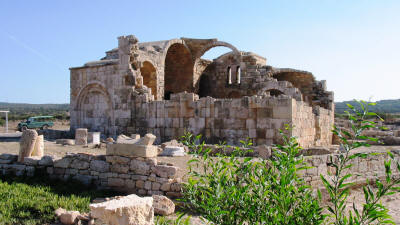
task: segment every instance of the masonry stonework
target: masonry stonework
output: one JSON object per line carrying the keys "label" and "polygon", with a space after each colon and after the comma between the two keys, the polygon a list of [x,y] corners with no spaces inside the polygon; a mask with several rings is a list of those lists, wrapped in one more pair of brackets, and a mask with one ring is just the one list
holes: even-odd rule
{"label": "masonry stonework", "polygon": [[[256,144],[273,144],[280,142],[279,129],[283,129],[285,124],[290,124],[294,127],[291,134],[299,137],[299,142],[303,147],[331,145],[331,130],[333,123],[333,93],[326,90],[326,81],[317,81],[310,72],[291,69],[274,68],[266,64],[266,59],[254,53],[239,51],[234,45],[215,39],[194,39],[184,38],[153,42],[139,42],[134,35],[118,37],[118,47],[106,52],[106,56],[98,61],[89,62],[80,67],[71,68],[71,130],[83,127],[92,132],[99,132],[107,136],[115,136],[119,134],[141,134],[152,133],[157,136],[157,143],[181,136],[186,131],[201,133],[207,142],[214,143],[225,141],[229,144],[236,144],[249,136]],[[229,47],[231,51],[211,61],[200,58],[210,49],[217,46]]]}

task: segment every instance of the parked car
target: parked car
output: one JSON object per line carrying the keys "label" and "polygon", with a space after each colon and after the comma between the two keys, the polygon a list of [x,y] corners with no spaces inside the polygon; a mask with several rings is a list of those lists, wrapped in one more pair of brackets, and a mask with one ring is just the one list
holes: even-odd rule
{"label": "parked car", "polygon": [[39,129],[45,130],[49,128],[50,127],[54,126],[53,117],[51,116],[38,116],[34,117],[30,117],[24,122],[20,122],[18,125],[18,129],[19,131],[23,131],[27,129],[36,129],[41,128]]}

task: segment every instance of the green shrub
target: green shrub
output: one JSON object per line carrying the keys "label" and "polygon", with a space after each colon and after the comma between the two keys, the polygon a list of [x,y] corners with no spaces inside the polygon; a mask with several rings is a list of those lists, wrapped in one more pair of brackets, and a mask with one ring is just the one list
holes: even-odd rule
{"label": "green shrub", "polygon": [[[306,168],[303,161],[302,157],[296,157],[301,150],[295,138],[289,138],[283,135],[284,145],[278,145],[274,152],[274,160],[257,160],[247,157],[240,157],[246,154],[237,147],[230,156],[220,155],[213,157],[209,156],[210,149],[204,149],[202,144],[196,147],[197,153],[189,163],[189,174],[188,183],[184,186],[183,199],[189,208],[200,214],[208,220],[218,224],[321,224],[324,218],[317,199],[313,196],[311,191],[302,178],[298,176],[298,172]],[[201,168],[201,173],[195,172],[194,167]],[[251,144],[247,142],[241,142],[247,146]]]}
{"label": "green shrub", "polygon": [[[341,139],[341,147],[344,152],[338,158],[337,162],[331,159],[331,166],[335,168],[334,174],[327,174],[330,176],[320,176],[330,196],[330,203],[327,210],[331,213],[331,219],[334,224],[394,224],[389,214],[387,209],[380,201],[382,197],[394,194],[400,191],[400,179],[392,176],[391,167],[393,156],[389,151],[390,159],[384,162],[386,176],[384,180],[380,180],[377,176],[375,182],[368,183],[363,189],[365,200],[362,210],[358,210],[353,202],[353,208],[346,211],[346,204],[350,190],[355,185],[348,181],[355,175],[346,171],[354,165],[349,162],[355,158],[365,158],[370,154],[366,153],[358,153],[352,154],[353,150],[363,146],[369,147],[370,145],[363,141],[349,141],[352,140],[360,140],[379,141],[375,138],[369,137],[362,134],[364,130],[371,128],[376,128],[376,124],[373,120],[377,117],[380,118],[375,112],[369,112],[369,106],[374,106],[376,103],[368,103],[360,100],[358,108],[348,104],[349,111],[345,111],[347,117],[351,125],[351,131],[343,130],[335,126],[333,132]],[[400,172],[400,165],[397,161],[396,169]],[[377,187],[375,190],[373,186]]]}

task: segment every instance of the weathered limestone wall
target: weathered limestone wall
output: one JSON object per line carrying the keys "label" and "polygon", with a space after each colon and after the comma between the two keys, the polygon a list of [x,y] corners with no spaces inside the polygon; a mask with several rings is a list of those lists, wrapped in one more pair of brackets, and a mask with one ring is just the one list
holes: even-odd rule
{"label": "weathered limestone wall", "polygon": [[42,171],[51,178],[56,179],[67,180],[71,178],[79,181],[87,185],[93,184],[99,188],[107,188],[128,193],[136,193],[142,195],[165,195],[171,197],[176,197],[180,196],[181,184],[181,179],[178,174],[179,168],[172,165],[168,165],[157,162],[157,158],[124,157],[120,156],[91,155],[82,153],[66,155],[62,158],[54,158],[50,156],[36,157],[26,157],[23,163],[16,163],[18,155],[4,154],[0,155],[0,175],[15,175],[20,176],[24,175],[31,176],[39,175]]}
{"label": "weathered limestone wall", "polygon": [[113,102],[114,98],[122,98],[116,92],[116,87],[123,84],[125,82],[118,74],[118,64],[112,64],[110,65],[106,65],[71,69],[71,98],[70,96],[71,129],[75,129],[81,127],[85,127],[92,131],[102,132],[104,134],[111,134],[113,129]]}
{"label": "weathered limestone wall", "polygon": [[[384,161],[389,159],[388,155],[384,153],[379,154],[371,155],[366,158],[356,158],[351,160],[350,163],[355,165],[346,171],[359,176],[353,176],[349,181],[361,184],[365,183],[367,179],[373,181],[377,176],[381,178],[385,177],[385,172]],[[320,176],[322,174],[327,177],[329,171],[332,175],[336,168],[329,166],[330,162],[330,157],[332,156],[332,160],[337,161],[340,154],[336,154],[334,155],[321,155],[309,156],[305,157],[305,162],[309,163],[313,168],[308,169],[303,172],[305,179],[311,186],[316,187],[322,187],[323,185]],[[400,175],[396,167],[396,162],[400,161],[400,150],[391,150],[394,156],[394,160],[392,162],[392,169],[393,175],[398,176]]]}
{"label": "weathered limestone wall", "polygon": [[[49,156],[25,158],[23,163],[17,163],[18,155],[4,154],[0,155],[0,175],[33,176],[41,171],[45,171],[51,178],[68,180],[70,178],[78,180],[86,184],[93,184],[100,188],[108,188],[129,193],[135,193],[143,195],[150,195],[154,194],[172,197],[177,197],[181,196],[181,179],[178,174],[178,168],[174,166],[158,163],[155,158],[133,158],[117,156],[107,156],[101,155],[97,156],[79,153],[81,154],[76,154],[68,155],[60,159],[55,159]],[[388,154],[374,154],[364,158],[355,158],[350,161],[354,166],[346,171],[358,176],[352,176],[350,181],[359,184],[365,184],[367,180],[373,181],[376,177],[384,178],[385,174],[384,161],[388,159]],[[320,175],[328,176],[328,170],[332,175],[334,168],[330,166],[331,160],[337,160],[340,154],[326,155],[320,155],[306,156],[305,161],[311,168],[302,171],[301,174],[305,179],[306,182],[315,188],[319,188],[323,187],[320,177]],[[398,177],[400,175],[397,170],[396,163],[400,161],[400,150],[391,150],[394,156],[392,167],[393,175]]]}
{"label": "weathered limestone wall", "polygon": [[[140,133],[138,134],[152,133],[156,135],[158,143],[179,137],[183,135],[185,131],[189,131],[195,134],[203,134],[203,136],[208,142],[217,143],[220,141],[225,141],[229,144],[240,144],[240,140],[245,140],[247,137],[252,139],[255,144],[265,144],[270,145],[276,143],[280,143],[281,137],[279,133],[279,129],[284,129],[284,124],[289,124],[294,125],[293,135],[299,136],[299,141],[303,147],[309,147],[314,145],[316,135],[315,122],[316,118],[312,112],[312,108],[301,102],[295,100],[287,96],[276,97],[258,96],[246,97],[235,99],[217,99],[209,97],[201,98],[192,93],[180,93],[171,95],[171,100],[165,101],[147,101],[143,98],[136,98],[132,116],[133,125],[127,129],[129,133]],[[328,139],[323,143],[330,143]]]}

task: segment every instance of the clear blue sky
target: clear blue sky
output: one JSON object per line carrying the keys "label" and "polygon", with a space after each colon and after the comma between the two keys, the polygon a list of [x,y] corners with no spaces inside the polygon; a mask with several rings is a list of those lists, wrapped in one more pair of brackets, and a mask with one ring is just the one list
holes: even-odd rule
{"label": "clear blue sky", "polygon": [[[87,1],[83,0],[71,1],[30,1],[2,0],[0,6],[0,101],[34,103],[69,103],[69,67],[79,66],[88,61],[99,59],[104,56],[104,52],[117,46],[117,36],[133,34],[141,41],[155,41],[182,37],[205,38],[216,38],[231,43],[241,50],[254,52],[267,58],[267,64],[278,67],[288,67],[310,71],[320,80],[327,80],[328,89],[335,91],[335,100],[368,99],[399,99],[400,31],[400,1],[361,1],[356,0],[330,1],[326,0],[290,1],[281,0],[273,1],[188,1]],[[209,57],[218,52],[216,49]]]}

